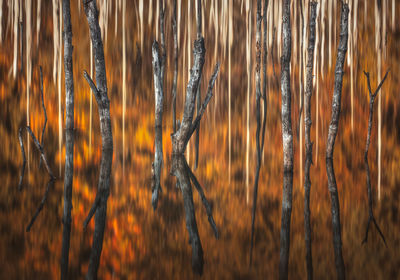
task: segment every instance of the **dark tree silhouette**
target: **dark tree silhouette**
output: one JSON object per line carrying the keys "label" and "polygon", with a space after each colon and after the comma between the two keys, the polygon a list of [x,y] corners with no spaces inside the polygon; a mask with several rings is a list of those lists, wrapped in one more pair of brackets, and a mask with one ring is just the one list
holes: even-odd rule
{"label": "dark tree silhouette", "polygon": [[307,275],[309,280],[313,279],[312,250],[312,234],[310,218],[310,190],[311,186],[310,173],[310,169],[312,162],[312,150],[313,144],[310,139],[311,137],[310,133],[312,121],[311,118],[311,101],[313,86],[313,65],[315,42],[317,2],[313,1],[309,3],[310,7],[309,32],[308,51],[306,70],[306,87],[304,104],[305,112],[304,124],[305,128],[305,149],[306,151],[304,185],[305,194],[304,203],[304,219],[305,235],[306,255]]}
{"label": "dark tree silhouette", "polygon": [[366,230],[365,236],[362,242],[362,244],[366,243],[368,239],[368,235],[370,223],[373,222],[375,226],[385,245],[387,246],[384,235],[383,234],[375,219],[373,211],[373,205],[371,185],[369,165],[368,162],[368,154],[370,142],[370,139],[372,128],[374,105],[374,101],[380,90],[388,75],[389,71],[388,70],[383,79],[378,86],[374,93],[372,93],[370,82],[370,77],[369,73],[364,71],[364,73],[367,79],[369,94],[370,99],[369,106],[369,112],[368,129],[366,142],[366,146],[364,156],[364,160],[366,171],[367,179],[366,181],[368,198],[369,214]]}
{"label": "dark tree silhouette", "polygon": [[[197,39],[199,39],[202,35],[202,17],[201,4],[201,0],[197,0],[196,4],[197,6],[197,12],[196,16],[197,22]],[[196,170],[198,166],[199,150],[199,144],[200,130],[200,126],[199,124],[196,130],[195,143],[195,155],[194,170]],[[200,81],[197,90],[196,99],[197,107],[197,111],[198,113],[201,107],[201,75],[200,77]]]}
{"label": "dark tree silhouette", "polygon": [[97,85],[95,85],[88,73],[84,70],[84,76],[91,88],[98,106],[100,121],[100,129],[102,140],[102,152],[98,188],[95,200],[87,218],[84,223],[84,229],[95,212],[95,226],[88,270],[86,277],[88,279],[97,279],[97,273],[99,265],[103,243],[107,209],[107,202],[110,191],[110,182],[112,161],[113,149],[113,144],[110,111],[110,102],[107,93],[107,86],[105,62],[103,44],[101,36],[101,32],[98,20],[98,13],[96,0],[83,0],[83,4],[89,28],[94,54],[96,81]]}
{"label": "dark tree silhouette", "polygon": [[[250,266],[252,263],[252,255],[254,242],[254,238],[255,216],[257,203],[258,189],[258,184],[261,165],[261,161],[264,145],[266,122],[266,112],[267,108],[266,97],[266,63],[267,51],[266,36],[267,22],[266,13],[268,4],[268,0],[265,1],[263,13],[264,13],[263,18],[261,15],[261,0],[257,0],[257,9],[256,20],[257,24],[256,39],[256,70],[255,74],[256,88],[256,119],[257,123],[256,138],[257,158],[257,162],[254,186],[253,201],[252,213],[251,232],[250,257]],[[260,74],[261,66],[261,21],[264,20],[264,40],[263,45],[264,49],[263,64],[263,75],[264,77],[263,92],[261,96],[261,78]],[[262,98],[264,102],[264,108],[263,121],[261,126],[261,109],[260,104]]]}
{"label": "dark tree silhouette", "polygon": [[[49,176],[49,180],[43,197],[38,207],[26,229],[27,232],[29,232],[35,221],[38,216],[42,210],[47,199],[48,194],[50,189],[54,184],[56,178],[49,165],[47,159],[45,155],[43,146],[42,146],[29,126],[24,126],[19,129],[18,134],[19,141],[23,162],[21,168],[21,172],[18,185],[18,190],[22,192],[23,181],[26,165],[27,160],[26,159],[25,151],[23,143],[22,135],[24,130],[26,130],[33,141],[35,146],[38,150],[40,154],[40,163],[43,161],[46,170]],[[43,90],[43,79],[42,68],[40,65],[40,92],[42,103],[42,105],[45,117],[45,121],[44,126],[42,132],[42,138],[43,140],[44,131],[46,126],[47,120],[46,108],[44,103]]]}

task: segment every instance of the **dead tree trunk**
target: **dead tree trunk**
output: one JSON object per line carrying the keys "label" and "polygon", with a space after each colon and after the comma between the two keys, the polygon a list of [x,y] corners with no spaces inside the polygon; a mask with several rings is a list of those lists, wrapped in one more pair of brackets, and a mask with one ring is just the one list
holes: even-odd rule
{"label": "dead tree trunk", "polygon": [[173,20],[172,21],[173,34],[174,44],[174,74],[173,78],[172,97],[172,102],[173,122],[173,133],[177,132],[176,131],[176,100],[177,88],[178,68],[178,47],[177,26],[177,0],[174,0]]}
{"label": "dead tree trunk", "polygon": [[155,159],[152,165],[153,174],[152,191],[152,203],[154,211],[157,207],[159,194],[161,191],[161,170],[163,163],[162,135],[162,124],[163,102],[163,91],[161,75],[162,59],[160,56],[158,43],[155,40],[152,47],[152,54],[153,60],[152,60],[154,76],[155,102]]}
{"label": "dead tree trunk", "polygon": [[163,103],[163,96],[164,80],[165,66],[166,54],[165,47],[164,24],[164,16],[165,10],[163,7],[163,1],[160,0],[159,4],[161,9],[160,16],[161,49],[156,41],[153,43],[152,50],[154,79],[155,97],[155,159],[152,165],[152,203],[154,211],[157,207],[159,195],[162,190],[161,187],[161,171],[163,163],[162,136],[162,125]]}
{"label": "dead tree trunk", "polygon": [[387,246],[386,243],[385,238],[382,232],[375,219],[373,211],[373,205],[371,185],[369,165],[368,162],[368,154],[370,142],[370,139],[372,127],[374,104],[375,99],[388,75],[389,71],[385,74],[383,79],[378,86],[374,93],[372,93],[370,82],[370,78],[369,73],[364,71],[364,73],[367,79],[369,94],[370,99],[369,108],[368,132],[367,134],[366,145],[364,156],[364,161],[366,170],[367,178],[366,182],[367,186],[368,201],[369,209],[369,216],[367,224],[365,236],[362,242],[362,244],[366,243],[368,239],[368,235],[370,223],[373,222],[375,226],[385,245]]}
{"label": "dead tree trunk", "polygon": [[304,220],[305,234],[306,256],[307,274],[309,280],[313,279],[312,250],[312,235],[310,217],[310,190],[311,186],[310,173],[310,169],[312,162],[312,145],[310,132],[312,123],[311,116],[311,101],[313,86],[313,65],[315,42],[317,2],[312,1],[309,5],[310,5],[309,33],[308,52],[306,71],[306,88],[304,104],[305,112],[304,124],[305,128],[305,148],[306,152],[304,186],[305,193],[304,204]]}
{"label": "dead tree trunk", "polygon": [[219,71],[219,65],[218,63],[210,80],[209,85],[205,99],[198,112],[197,117],[193,120],[195,106],[196,96],[204,63],[205,50],[203,36],[195,40],[193,53],[194,59],[194,64],[191,70],[190,78],[187,86],[183,117],[181,124],[177,131],[171,135],[173,152],[172,161],[172,168],[171,173],[176,177],[183,196],[186,219],[186,224],[189,235],[189,241],[192,247],[192,268],[195,273],[202,274],[203,268],[203,252],[196,222],[191,185],[190,180],[194,183],[202,198],[203,203],[207,211],[208,219],[216,237],[218,238],[218,232],[211,212],[211,208],[197,180],[187,164],[183,154],[184,154],[187,144],[193,134],[197,128],[204,112],[212,96],[212,90]]}
{"label": "dead tree trunk", "polygon": [[63,4],[64,36],[64,65],[65,81],[66,103],[66,146],[65,163],[64,186],[64,201],[63,216],[62,220],[63,224],[63,233],[61,259],[61,279],[68,279],[68,267],[70,240],[71,224],[72,196],[73,174],[74,135],[74,93],[73,70],[73,64],[72,55],[73,51],[72,40],[72,32],[70,8],[70,0],[63,0],[62,4]]}
{"label": "dead tree trunk", "polygon": [[347,50],[348,34],[348,19],[349,9],[348,4],[342,2],[340,30],[340,39],[338,47],[337,57],[335,71],[335,79],[332,106],[331,123],[330,121],[326,153],[326,164],[328,179],[328,189],[330,193],[331,201],[332,225],[333,237],[333,241],[337,274],[337,279],[345,279],[345,269],[342,254],[341,226],[340,219],[340,209],[338,193],[336,181],[333,164],[333,155],[335,139],[337,134],[341,107],[341,100],[343,77],[343,69]]}
{"label": "dead tree trunk", "polygon": [[[265,135],[266,115],[267,104],[266,101],[266,32],[267,25],[266,22],[266,15],[268,0],[265,1],[264,8],[264,17],[261,16],[261,0],[257,0],[257,15],[256,21],[257,25],[256,38],[256,70],[255,74],[256,88],[256,119],[257,123],[256,138],[257,158],[257,162],[254,186],[252,215],[251,232],[250,259],[250,266],[252,263],[252,255],[254,240],[254,236],[255,216],[257,203],[259,175],[261,166],[261,160],[263,151]],[[264,47],[263,66],[264,84],[263,89],[263,93],[261,96],[261,77],[260,73],[261,67],[261,23],[264,19]],[[260,105],[261,99],[264,99],[264,109],[263,122],[261,126],[261,109]]]}
{"label": "dead tree trunk", "polygon": [[103,243],[107,209],[107,200],[110,193],[110,182],[112,161],[113,147],[112,131],[110,113],[110,102],[107,93],[107,86],[105,62],[103,44],[101,37],[101,32],[98,20],[98,12],[95,0],[88,1],[83,0],[83,4],[89,27],[90,35],[93,47],[95,60],[96,80],[96,86],[85,70],[84,75],[90,86],[97,102],[100,120],[100,128],[102,140],[102,152],[98,188],[94,204],[85,222],[86,226],[95,211],[95,225],[92,248],[90,256],[89,266],[86,279],[96,279],[98,270]]}
{"label": "dead tree trunk", "polygon": [[280,241],[280,253],[279,276],[280,279],[288,279],[289,250],[290,246],[290,230],[292,203],[293,173],[293,136],[292,131],[291,108],[290,70],[291,50],[290,0],[283,0],[282,25],[282,30],[283,54],[281,58],[281,89],[282,107],[281,111],[282,117],[283,158],[284,171],[283,184],[282,209]]}
{"label": "dead tree trunk", "polygon": [[[201,4],[201,0],[197,0],[197,39],[201,38],[202,34],[202,17]],[[194,170],[196,170],[198,166],[199,148],[199,140],[200,124],[199,124],[196,130],[195,143],[195,155]],[[197,111],[198,113],[201,107],[201,73],[200,75],[200,79],[199,84],[197,90],[197,95],[196,93],[197,99],[196,101],[197,105]]]}

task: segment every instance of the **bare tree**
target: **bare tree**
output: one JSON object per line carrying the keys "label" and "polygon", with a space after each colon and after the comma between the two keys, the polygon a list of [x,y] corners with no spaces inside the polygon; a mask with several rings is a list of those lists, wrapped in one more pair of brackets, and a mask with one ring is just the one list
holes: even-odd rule
{"label": "bare tree", "polygon": [[92,207],[84,223],[84,229],[95,212],[95,225],[92,248],[90,256],[89,266],[86,279],[96,279],[101,255],[105,227],[107,208],[107,202],[110,191],[110,182],[112,161],[113,149],[113,144],[110,111],[110,102],[107,93],[107,86],[105,62],[103,44],[101,36],[101,32],[98,20],[98,13],[96,0],[83,0],[83,4],[89,27],[90,35],[93,47],[95,60],[96,80],[97,86],[92,80],[86,71],[84,71],[84,76],[91,88],[94,96],[97,102],[100,120],[100,128],[102,140],[102,153],[98,186],[96,197]]}
{"label": "bare tree", "polygon": [[364,71],[364,73],[367,79],[369,94],[370,99],[369,108],[368,133],[367,133],[366,146],[364,156],[364,160],[366,171],[367,177],[367,181],[366,179],[368,197],[369,213],[365,236],[363,240],[363,244],[367,242],[370,223],[373,222],[378,232],[387,247],[385,238],[382,232],[375,219],[373,211],[373,204],[371,186],[370,173],[368,161],[368,154],[370,142],[370,138],[372,129],[373,114],[374,108],[374,102],[380,90],[388,75],[389,71],[388,70],[383,79],[378,86],[374,93],[372,93],[370,82],[370,77],[369,73]]}
{"label": "bare tree", "polygon": [[[258,190],[258,186],[259,176],[261,165],[261,161],[264,145],[266,121],[266,112],[267,108],[266,97],[266,59],[267,55],[266,34],[267,24],[266,19],[266,13],[268,4],[268,0],[266,0],[264,4],[263,17],[261,15],[261,0],[257,0],[257,12],[256,19],[257,23],[256,40],[256,70],[255,74],[256,86],[256,117],[257,125],[256,136],[257,158],[257,162],[254,186],[252,215],[251,232],[250,259],[250,266],[252,263],[252,255],[254,240],[255,215],[257,202]],[[261,23],[264,19],[264,40],[263,45],[264,49],[263,64],[263,75],[264,77],[263,92],[261,95],[261,77],[260,73],[261,67]],[[262,98],[264,101],[264,112],[262,126],[261,123],[261,106],[260,104]]]}
{"label": "bare tree", "polygon": [[282,107],[281,111],[282,117],[283,158],[284,171],[283,182],[282,211],[281,222],[280,245],[280,253],[279,276],[280,279],[288,279],[289,250],[290,246],[290,228],[292,204],[293,172],[293,139],[291,113],[291,100],[290,77],[291,43],[290,0],[283,0],[282,25],[282,30],[283,54],[281,58],[281,85]]}
{"label": "bare tree", "polygon": [[63,9],[64,30],[63,34],[64,38],[64,65],[65,81],[66,103],[66,146],[65,163],[64,186],[64,198],[63,219],[62,217],[63,227],[62,249],[61,256],[61,279],[67,279],[68,275],[68,271],[71,223],[72,197],[73,175],[73,165],[74,143],[74,92],[73,69],[73,62],[72,55],[73,51],[72,40],[72,32],[70,8],[70,0],[63,0]]}
{"label": "bare tree", "polygon": [[306,152],[304,186],[305,193],[304,204],[304,220],[305,234],[306,256],[307,271],[308,279],[313,279],[312,252],[311,246],[312,238],[310,216],[310,190],[311,186],[310,173],[310,169],[312,162],[312,150],[313,144],[310,139],[311,137],[310,133],[312,121],[311,118],[311,101],[313,86],[313,64],[315,43],[316,25],[317,2],[312,1],[309,3],[310,7],[309,34],[307,63],[306,70],[306,88],[304,104],[305,112],[304,124],[305,128],[305,148]]}
{"label": "bare tree", "polygon": [[163,96],[165,64],[166,56],[165,47],[164,24],[164,16],[165,10],[163,7],[163,1],[160,0],[159,4],[161,10],[159,23],[160,21],[161,45],[161,52],[158,44],[156,41],[153,43],[152,50],[154,79],[155,99],[155,159],[152,165],[152,203],[154,211],[157,207],[159,195],[161,191],[161,171],[163,163],[162,134],[162,125],[163,103]]}
{"label": "bare tree", "polygon": [[188,142],[198,126],[208,104],[212,96],[213,87],[219,71],[219,64],[217,64],[210,80],[206,96],[197,114],[197,117],[193,120],[195,108],[196,95],[204,63],[205,50],[203,36],[195,40],[193,53],[194,57],[194,63],[190,73],[190,78],[187,86],[183,117],[180,125],[176,132],[171,135],[173,152],[172,159],[172,166],[171,173],[176,177],[183,196],[186,219],[186,224],[189,235],[189,241],[192,247],[192,268],[195,273],[202,274],[203,268],[203,252],[196,222],[191,185],[190,181],[192,181],[199,192],[207,213],[209,222],[217,239],[219,235],[211,212],[211,208],[198,181],[188,165],[184,156],[184,153]]}
{"label": "bare tree", "polygon": [[342,254],[341,226],[340,221],[340,209],[338,193],[336,181],[333,164],[333,155],[335,139],[337,134],[341,107],[341,100],[343,77],[343,69],[346,56],[348,39],[348,19],[349,9],[348,4],[342,2],[340,32],[340,38],[337,55],[335,71],[335,79],[332,106],[331,123],[330,121],[326,152],[326,164],[328,179],[328,189],[330,193],[331,201],[332,225],[333,237],[333,241],[337,274],[337,279],[345,279],[345,269]]}

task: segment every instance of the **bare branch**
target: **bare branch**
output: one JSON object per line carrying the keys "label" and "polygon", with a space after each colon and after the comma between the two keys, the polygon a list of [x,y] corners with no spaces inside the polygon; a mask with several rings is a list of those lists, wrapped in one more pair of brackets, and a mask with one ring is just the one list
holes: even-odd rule
{"label": "bare branch", "polygon": [[189,174],[190,178],[197,190],[198,191],[207,214],[209,223],[214,233],[216,239],[219,239],[219,234],[214,219],[212,215],[212,209],[208,201],[200,184],[190,168],[187,164],[186,162],[185,162],[187,170]]}
{"label": "bare branch", "polygon": [[83,229],[86,230],[87,226],[89,223],[91,219],[95,213],[100,203],[100,197],[97,192],[95,199],[95,200],[87,216],[84,221],[83,225]]}
{"label": "bare branch", "polygon": [[47,184],[46,190],[39,206],[32,218],[26,229],[26,232],[29,232],[31,228],[36,220],[36,219],[42,210],[47,199],[47,198],[50,188],[54,185],[55,179],[51,177]]}
{"label": "bare branch", "polygon": [[[44,135],[47,122],[47,115],[46,108],[44,103],[43,88],[43,79],[42,68],[41,66],[39,67],[40,71],[40,90],[42,105],[43,110],[45,119],[43,129],[42,128],[41,142],[40,142],[42,147],[43,147],[44,141]],[[41,167],[42,159],[40,158],[39,164],[39,168]]]}
{"label": "bare branch", "polygon": [[102,104],[101,100],[101,96],[98,89],[97,88],[95,84],[85,69],[83,72],[83,74],[84,76],[89,85],[92,90],[92,92],[99,106]]}
{"label": "bare branch", "polygon": [[42,147],[36,137],[28,125],[19,129],[19,141],[23,158],[23,164],[20,177],[18,189],[21,190],[22,188],[22,183],[24,175],[25,168],[26,162],[25,152],[23,144],[22,135],[23,130],[26,129],[29,134],[31,137],[36,147],[40,153],[43,161],[45,165],[47,171],[51,179],[55,179],[55,177],[52,172],[48,163],[47,159],[45,155]]}
{"label": "bare branch", "polygon": [[214,69],[213,73],[210,78],[206,96],[200,109],[195,120],[193,122],[187,141],[189,141],[189,140],[199,124],[207,106],[213,95],[213,88],[220,69],[220,63],[217,63]]}

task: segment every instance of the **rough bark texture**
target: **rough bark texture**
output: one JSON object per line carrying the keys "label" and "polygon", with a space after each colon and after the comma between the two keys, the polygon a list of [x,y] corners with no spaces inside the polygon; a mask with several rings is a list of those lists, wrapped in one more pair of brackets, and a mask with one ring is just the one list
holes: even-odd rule
{"label": "rough bark texture", "polygon": [[343,69],[346,56],[348,39],[348,19],[349,9],[348,4],[342,3],[340,30],[340,40],[338,48],[335,71],[335,79],[332,106],[331,122],[330,123],[327,143],[326,156],[326,164],[328,179],[328,189],[330,193],[331,201],[332,225],[333,241],[337,274],[337,279],[345,279],[345,269],[342,254],[341,226],[340,221],[340,210],[338,193],[334,170],[333,163],[333,155],[335,139],[337,134],[340,114],[343,77]]}
{"label": "rough bark texture", "polygon": [[155,40],[152,47],[152,59],[154,78],[155,102],[155,159],[152,165],[152,169],[154,173],[152,185],[152,203],[154,211],[157,207],[159,194],[161,191],[161,171],[163,163],[162,131],[162,125],[163,103],[163,83],[161,70],[162,60],[159,53],[159,45]]}
{"label": "rough bark texture", "polygon": [[86,73],[85,78],[88,80],[97,101],[100,120],[100,128],[102,140],[102,153],[97,194],[99,201],[96,208],[95,221],[95,225],[92,248],[90,256],[89,266],[86,279],[97,279],[97,273],[99,265],[103,242],[106,218],[107,206],[107,201],[110,191],[110,181],[113,150],[113,144],[110,111],[110,104],[107,93],[106,71],[103,44],[101,37],[101,32],[98,20],[98,12],[95,0],[88,1],[83,0],[83,4],[89,27],[91,40],[93,46],[95,61],[96,79],[97,87]]}
{"label": "rough bark texture", "polygon": [[173,20],[172,21],[173,34],[174,46],[174,74],[173,78],[172,97],[172,103],[173,123],[173,133],[177,132],[176,131],[176,102],[177,88],[178,68],[178,46],[177,25],[177,0],[174,0]]}
{"label": "rough bark texture", "polygon": [[183,154],[186,148],[187,143],[189,139],[188,138],[191,129],[195,106],[195,102],[197,90],[200,80],[200,78],[204,63],[205,48],[204,47],[204,39],[201,37],[194,42],[194,48],[193,52],[194,60],[194,64],[191,70],[190,78],[187,86],[183,117],[180,127],[172,136],[173,154]]}
{"label": "rough bark texture", "polygon": [[196,188],[199,192],[208,216],[208,219],[217,239],[219,236],[211,210],[211,207],[208,202],[201,187],[192,171],[190,169],[183,155],[189,140],[198,126],[205,110],[212,96],[212,90],[219,71],[219,64],[217,64],[209,82],[207,93],[205,99],[198,112],[197,116],[193,122],[193,118],[195,107],[196,96],[204,63],[205,50],[204,45],[204,40],[201,36],[194,42],[194,64],[191,70],[186,92],[186,96],[182,121],[178,127],[176,132],[171,135],[173,149],[172,160],[172,167],[171,172],[177,179],[177,185],[181,190],[183,196],[186,219],[186,224],[189,235],[189,241],[192,247],[192,268],[195,273],[202,274],[204,261],[203,260],[203,252],[200,239],[197,228],[193,201],[193,197],[190,180],[194,183]]}
{"label": "rough bark texture", "polygon": [[64,65],[65,81],[66,103],[66,146],[65,163],[64,186],[64,199],[63,216],[62,220],[63,224],[63,233],[61,259],[61,279],[68,279],[68,265],[70,241],[71,223],[72,197],[73,175],[74,134],[74,93],[73,70],[73,64],[72,55],[73,51],[72,40],[72,31],[70,9],[70,0],[63,0],[63,12],[64,30],[63,34],[64,40]]}
{"label": "rough bark texture", "polygon": [[367,224],[365,236],[362,243],[363,244],[367,242],[370,223],[373,222],[375,226],[385,245],[387,246],[386,243],[385,238],[382,232],[375,219],[373,211],[372,189],[371,186],[370,173],[368,161],[368,154],[370,142],[370,139],[372,128],[374,104],[375,99],[379,92],[379,91],[387,77],[389,71],[388,71],[374,93],[372,93],[370,82],[370,77],[368,72],[364,72],[367,79],[370,100],[369,107],[369,112],[368,129],[366,142],[366,146],[364,156],[364,160],[366,171],[366,180],[368,199],[369,212],[369,216]]}
{"label": "rough bark texture", "polygon": [[305,128],[305,148],[306,152],[305,165],[304,188],[305,192],[304,205],[304,220],[305,234],[306,256],[307,275],[309,280],[313,279],[312,250],[312,235],[310,217],[310,190],[311,186],[310,173],[310,169],[312,162],[312,148],[313,144],[311,141],[310,131],[312,122],[311,117],[311,101],[313,86],[313,64],[315,44],[316,24],[316,20],[317,2],[310,2],[309,36],[308,47],[308,52],[306,70],[306,87],[304,104],[305,112],[304,124]]}
{"label": "rough bark texture", "polygon": [[293,136],[292,131],[291,108],[290,70],[291,50],[291,34],[290,11],[290,0],[283,0],[282,25],[282,38],[283,46],[282,50],[283,54],[281,58],[281,89],[282,107],[281,111],[282,125],[283,149],[283,165],[284,169],[283,184],[282,209],[280,241],[280,253],[279,276],[280,279],[288,279],[289,250],[290,246],[290,230],[292,203],[293,171]]}

